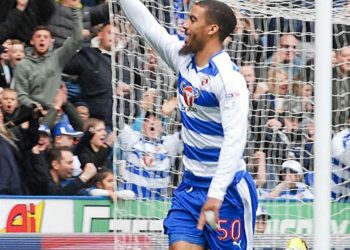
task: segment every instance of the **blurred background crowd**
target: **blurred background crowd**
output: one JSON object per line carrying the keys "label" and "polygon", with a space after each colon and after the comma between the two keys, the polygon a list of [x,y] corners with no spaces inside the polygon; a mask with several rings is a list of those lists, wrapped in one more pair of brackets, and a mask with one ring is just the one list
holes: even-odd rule
{"label": "blurred background crowd", "polygon": [[[108,1],[88,0],[0,0],[0,194],[11,195],[102,195],[111,197],[167,199],[179,182],[182,170],[181,155],[180,117],[177,108],[176,77],[157,55],[136,33],[120,12],[117,5],[111,4],[114,16],[110,18]],[[254,6],[254,0],[237,1],[234,9],[237,19],[237,26],[233,34],[225,40],[224,46],[246,80],[250,95],[250,123],[245,157],[249,171],[253,174],[261,199],[313,199],[313,187],[314,99],[315,78],[314,73],[314,21],[262,14],[244,6]],[[334,133],[332,144],[333,151],[332,166],[332,199],[339,201],[348,201],[350,193],[350,144],[349,120],[350,116],[350,24],[334,23],[333,28],[333,79],[331,83],[333,88],[332,126]],[[185,20],[190,1],[171,0],[161,0],[157,2],[145,1],[151,11],[171,33],[183,39],[181,24]],[[314,1],[295,1],[286,1],[286,9],[314,8]],[[335,11],[347,13],[350,9],[348,1],[333,1]],[[113,163],[113,155],[118,155],[118,164]],[[118,174],[118,179],[113,178],[113,168]],[[275,7],[271,0],[266,6],[271,8]]]}

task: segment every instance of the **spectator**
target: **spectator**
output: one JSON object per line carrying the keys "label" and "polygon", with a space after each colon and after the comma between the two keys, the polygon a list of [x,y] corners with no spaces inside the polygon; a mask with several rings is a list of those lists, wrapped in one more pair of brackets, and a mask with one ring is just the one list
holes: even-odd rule
{"label": "spectator", "polygon": [[10,51],[10,64],[13,69],[14,69],[19,62],[25,57],[25,47],[23,43],[19,40],[15,40],[17,39],[13,40],[12,41],[12,47]]}
{"label": "spectator", "polygon": [[331,186],[332,194],[332,198],[336,200],[346,201],[350,201],[350,184],[349,180],[350,170],[350,129],[346,129],[337,133],[333,136],[332,143],[332,188]]}
{"label": "spectator", "polygon": [[252,64],[243,64],[240,68],[240,73],[242,74],[245,79],[252,98],[255,101],[261,98],[261,95],[265,94],[268,90],[268,88],[267,83],[263,82],[257,82],[256,74],[254,65]]}
{"label": "spectator", "polygon": [[83,122],[87,121],[90,117],[90,114],[88,105],[84,102],[76,102],[78,103],[74,103],[74,105],[76,109],[76,110],[80,117]]}
{"label": "spectator", "polygon": [[34,30],[31,42],[32,48],[27,48],[27,52],[26,57],[16,66],[15,79],[16,85],[15,85],[20,103],[28,107],[37,106],[52,106],[57,90],[61,84],[61,72],[65,64],[73,55],[80,45],[82,37],[81,31],[82,25],[80,10],[74,10],[73,14],[74,23],[73,36],[67,39],[62,47],[52,52],[49,50],[52,43],[52,37],[51,32],[47,27],[39,26]]}
{"label": "spectator", "polygon": [[[12,47],[10,51],[10,66],[13,72],[15,69],[15,68],[20,61],[25,57],[25,47],[23,43],[19,40],[12,40]],[[15,87],[15,82],[13,77],[11,80],[10,86],[13,90]]]}
{"label": "spectator", "polygon": [[254,66],[253,64],[245,64],[240,67],[240,72],[243,76],[246,81],[248,89],[251,95],[253,95],[255,92],[257,87],[256,76]]}
{"label": "spectator", "polygon": [[[1,21],[0,26],[0,44],[1,44],[8,39],[12,37],[18,26],[20,26],[21,22],[23,21],[24,13],[28,3],[28,0],[17,0],[16,7],[10,11],[9,9],[9,12],[6,18]],[[3,9],[4,6],[0,5]]]}
{"label": "spectator", "polygon": [[343,46],[337,53],[337,59],[338,63],[333,72],[333,83],[332,87],[333,91],[332,108],[332,119],[333,127],[335,131],[339,131],[349,125],[347,120],[350,115],[350,46]]}
{"label": "spectator", "polygon": [[313,84],[310,82],[300,82],[293,84],[293,92],[296,98],[295,97],[295,101],[297,101],[297,103],[302,105],[302,110],[305,112],[313,113],[314,108],[313,93]]}
{"label": "spectator", "polygon": [[116,184],[114,175],[112,171],[110,169],[106,168],[102,168],[93,179],[94,187],[89,189],[89,194],[93,196],[108,196],[114,201],[118,198],[122,199],[127,200],[135,199],[135,193],[130,190],[125,190],[115,191]]}
{"label": "spectator", "polygon": [[107,134],[105,125],[103,121],[93,118],[89,118],[84,125],[84,129],[85,133],[83,137],[80,141],[76,148],[75,152],[78,156],[82,166],[86,165],[88,163],[92,163],[98,169],[109,166],[108,157],[111,152],[112,148],[111,148],[114,142],[113,133]]}
{"label": "spectator", "polygon": [[259,62],[260,60],[261,47],[259,43],[259,37],[257,32],[256,32],[254,23],[252,19],[248,17],[247,12],[243,10],[241,11],[234,11],[235,15],[237,19],[237,24],[234,33],[232,37],[227,37],[223,44],[230,42],[227,46],[229,50],[228,52],[238,66],[246,63],[255,62]]}
{"label": "spectator", "polygon": [[176,79],[173,73],[163,61],[157,56],[156,51],[151,48],[146,46],[144,57],[145,62],[139,67],[142,68],[141,79],[141,86],[148,88],[153,88],[159,91],[159,97],[163,98],[168,99],[176,95]]}
{"label": "spectator", "polygon": [[256,151],[250,161],[248,166],[252,166],[251,167],[249,171],[252,175],[257,189],[258,190],[263,187],[266,182],[266,154],[262,151],[258,151],[260,150]]}
{"label": "spectator", "polygon": [[264,206],[259,204],[256,213],[256,218],[255,233],[265,233],[268,224],[268,220],[272,219],[271,218],[271,216],[267,210]]}
{"label": "spectator", "polygon": [[26,127],[25,123],[33,119],[33,114],[34,110],[30,108],[25,107],[19,104],[17,97],[16,91],[12,89],[5,88],[3,92],[2,105],[1,110],[2,108],[4,118],[4,122],[7,128],[10,129],[14,136],[20,138],[23,131],[22,130],[23,126]]}
{"label": "spectator", "polygon": [[[66,66],[64,70],[65,73],[70,74],[77,75],[81,90],[81,97],[88,105],[91,117],[104,121],[108,128],[112,128],[112,94],[113,92],[111,82],[112,78],[111,63],[111,46],[112,42],[111,37],[111,26],[109,23],[105,23],[102,29],[98,34],[99,40],[100,38],[99,48],[86,47],[79,51]],[[117,95],[127,98],[129,95],[129,85],[123,83],[123,79],[119,79],[119,83],[117,89]],[[123,71],[123,77],[125,77],[125,82],[130,83],[129,75],[131,72]],[[124,114],[128,114],[128,111],[124,110]],[[124,108],[127,109],[128,105],[127,103]],[[119,70],[116,71],[118,75]]]}
{"label": "spectator", "polygon": [[[64,146],[69,147],[72,151],[73,149],[74,143],[74,139],[77,139],[83,136],[83,132],[77,131],[75,131],[71,125],[66,121],[61,121],[54,126],[52,136],[53,134],[54,146],[56,147],[60,147]],[[81,165],[77,155],[73,155],[73,169],[72,176],[76,176],[80,174],[81,172]]]}
{"label": "spectator", "polygon": [[163,128],[159,118],[151,112],[147,112],[145,116],[145,120],[142,127],[142,133],[133,130],[127,125],[125,125],[119,137],[122,149],[126,151],[127,164],[123,178],[126,180],[122,187],[125,189],[134,191],[138,197],[144,198],[161,199],[165,199],[169,196],[168,192],[168,188],[171,181],[171,169],[174,164],[175,158],[181,151],[181,143],[179,133],[166,136],[162,136]]}
{"label": "spectator", "polygon": [[15,135],[14,135],[11,130],[7,129],[4,124],[3,114],[0,108],[0,111],[0,184],[0,194],[22,194],[26,189],[23,177],[26,177],[26,169],[24,169],[23,153],[33,147],[38,140],[38,119],[34,115],[19,127],[14,130],[19,132]]}
{"label": "spectator", "polygon": [[28,181],[33,195],[77,195],[79,191],[83,188],[85,183],[95,176],[96,172],[96,168],[91,164],[84,165],[84,170],[80,176],[72,178],[73,166],[73,155],[69,147],[59,147],[51,149],[48,154],[49,164],[51,166],[48,166],[43,154],[39,151],[37,147],[33,147],[32,152],[33,156],[31,160],[32,168],[31,175]]}
{"label": "spectator", "polygon": [[289,83],[288,76],[287,72],[281,69],[273,68],[269,70],[267,82],[268,86],[268,91],[264,97],[270,102],[271,102],[271,106],[274,110],[274,111],[278,113],[284,113],[283,106],[284,101],[290,97],[289,94],[291,92],[291,88]]}
{"label": "spectator", "polygon": [[[32,37],[32,32],[35,27],[42,25],[46,25],[48,21],[53,14],[55,10],[55,0],[29,0],[0,0],[0,22],[5,21],[14,10],[18,12],[14,14],[23,15],[20,22],[17,23],[16,28],[12,30],[11,34],[11,38],[18,39],[25,42],[28,45]],[[18,13],[19,11],[23,11],[23,13]],[[26,8],[23,7],[27,4]],[[19,10],[15,10],[16,7]]]}
{"label": "spectator", "polygon": [[139,114],[135,119],[132,125],[132,128],[136,131],[137,131],[141,132],[143,125],[142,127],[145,118],[145,114],[150,111],[152,111],[155,107],[156,103],[155,103],[157,95],[157,93],[156,89],[152,88],[148,88],[143,94],[143,97],[141,101]]}
{"label": "spectator", "polygon": [[47,152],[50,148],[51,150],[51,145],[52,135],[50,129],[45,125],[40,125],[38,130],[39,132],[39,140],[37,144],[38,148],[38,150],[41,152]]}
{"label": "spectator", "polygon": [[[300,74],[301,66],[304,64],[301,58],[297,55],[299,43],[299,41],[292,33],[288,33],[280,36],[280,42],[279,47],[276,52],[272,53],[274,54],[264,62],[265,67],[275,67],[280,68],[288,73],[288,79],[292,79],[296,77]],[[261,77],[264,77],[264,74],[262,72],[258,75]]]}
{"label": "spectator", "polygon": [[0,182],[0,194],[14,195],[18,195],[22,194],[22,185],[20,177],[20,167],[17,162],[16,153],[18,149],[16,143],[15,145],[14,139],[12,135],[6,128],[3,122],[3,115],[0,109],[0,177],[1,175]]}
{"label": "spectator", "polygon": [[54,45],[55,48],[61,47],[66,39],[72,35],[72,31],[75,25],[75,23],[72,18],[74,9],[78,9],[82,15],[83,26],[82,33],[84,39],[83,42],[84,47],[87,47],[92,37],[90,31],[91,27],[109,21],[109,13],[108,4],[104,3],[96,6],[90,7],[83,7],[80,0],[62,0],[57,3],[55,12],[51,19],[50,19],[48,27],[52,31],[52,35],[55,40]]}
{"label": "spectator", "polygon": [[0,87],[5,88],[9,87],[12,77],[12,70],[10,66],[10,53],[12,45],[12,41],[9,39],[2,44],[3,48],[3,50],[1,54],[0,55]]}
{"label": "spectator", "polygon": [[264,196],[261,198],[273,198],[294,199],[300,200],[305,199],[313,199],[313,195],[309,187],[301,181],[303,173],[303,169],[299,162],[292,160],[287,160],[282,164],[280,172],[280,182],[271,192],[267,193],[265,197]]}

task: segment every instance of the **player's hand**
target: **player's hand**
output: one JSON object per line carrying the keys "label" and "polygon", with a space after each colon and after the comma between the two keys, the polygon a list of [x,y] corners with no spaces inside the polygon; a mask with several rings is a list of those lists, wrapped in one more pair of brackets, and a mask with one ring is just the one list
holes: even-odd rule
{"label": "player's hand", "polygon": [[202,207],[199,219],[197,226],[197,229],[202,230],[203,230],[206,223],[208,223],[207,219],[206,221],[205,211],[213,211],[215,216],[214,215],[215,224],[218,225],[219,215],[219,211],[221,207],[222,203],[222,201],[218,199],[209,197],[208,198],[206,202]]}

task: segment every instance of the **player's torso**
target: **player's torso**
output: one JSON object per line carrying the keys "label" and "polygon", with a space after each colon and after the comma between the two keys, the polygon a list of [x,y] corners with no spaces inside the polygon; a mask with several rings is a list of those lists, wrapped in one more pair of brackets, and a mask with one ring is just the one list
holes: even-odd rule
{"label": "player's torso", "polygon": [[212,120],[220,123],[220,117],[218,113],[219,109],[219,103],[214,90],[215,83],[220,84],[218,81],[219,79],[218,73],[216,68],[209,65],[201,70],[197,68],[192,60],[187,62],[187,65],[183,65],[180,69],[178,76],[178,91],[179,105],[180,111],[190,115],[198,117],[199,119],[208,120]]}

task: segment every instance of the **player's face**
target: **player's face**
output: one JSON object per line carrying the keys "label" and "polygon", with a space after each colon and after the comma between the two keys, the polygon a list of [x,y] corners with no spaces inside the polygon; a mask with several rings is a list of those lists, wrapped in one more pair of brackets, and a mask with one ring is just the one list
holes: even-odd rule
{"label": "player's face", "polygon": [[197,5],[193,5],[190,12],[188,19],[184,22],[183,27],[186,36],[185,39],[185,43],[184,47],[180,50],[180,54],[184,54],[195,53],[203,49],[206,42],[208,30],[210,26],[206,21],[207,9]]}
{"label": "player's face", "polygon": [[44,55],[48,52],[50,45],[51,47],[52,39],[50,32],[46,30],[39,30],[34,33],[31,41],[30,42],[31,44],[34,48],[37,55]]}

